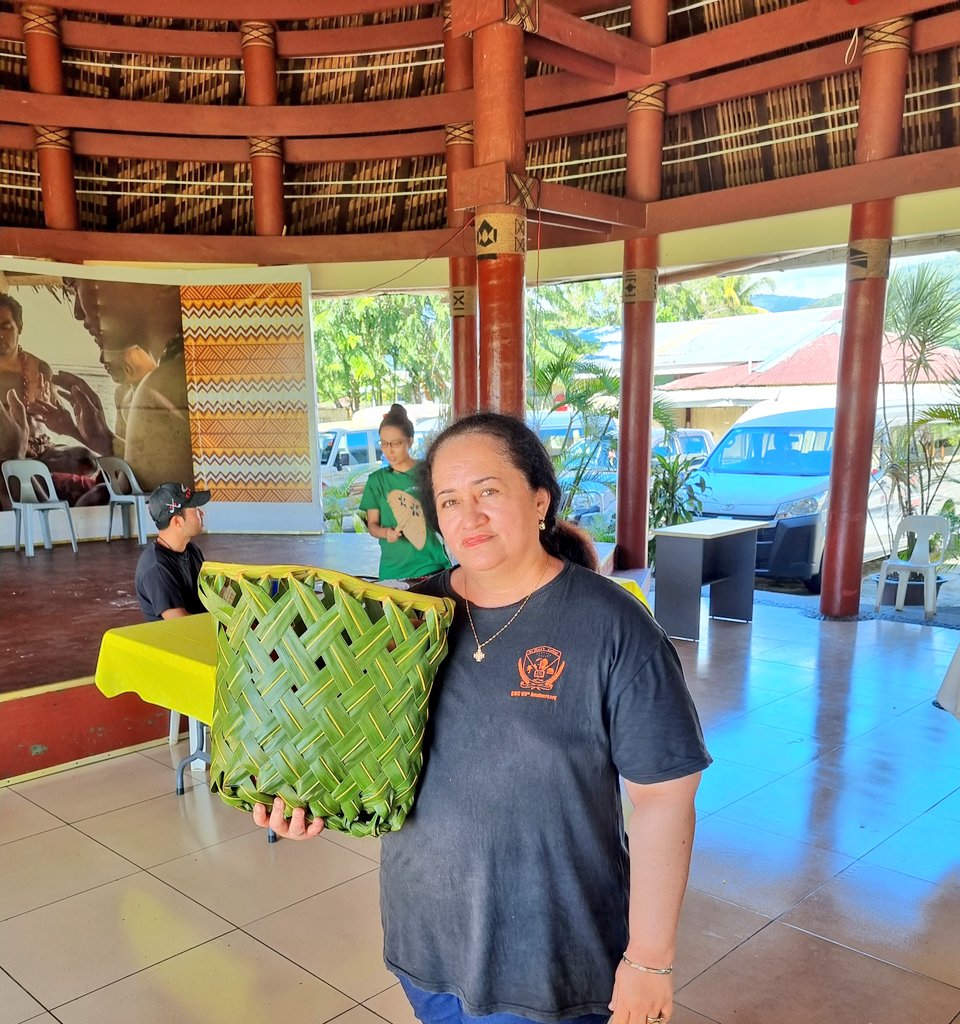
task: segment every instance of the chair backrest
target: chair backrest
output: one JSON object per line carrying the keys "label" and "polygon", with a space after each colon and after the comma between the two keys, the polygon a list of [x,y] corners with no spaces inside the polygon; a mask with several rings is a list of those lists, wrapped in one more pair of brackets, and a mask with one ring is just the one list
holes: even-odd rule
{"label": "chair backrest", "polygon": [[139,484],[132,469],[126,461],[117,457],[103,457],[97,460],[111,498],[135,495],[141,495],[145,493]]}
{"label": "chair backrest", "polygon": [[[42,461],[30,459],[7,460],[2,463],[2,473],[11,501],[15,503],[37,504],[60,500],[49,469]],[[15,497],[11,483],[12,479],[18,482],[19,488],[19,497]],[[39,480],[46,492],[46,496],[35,487],[35,478]]]}
{"label": "chair backrest", "polygon": [[[910,561],[917,564],[939,564],[944,561],[951,537],[952,529],[950,521],[943,515],[912,515],[903,518],[898,526],[893,548],[894,556],[901,549],[909,535],[914,535],[915,539],[910,556]],[[940,557],[935,560],[933,538],[939,535],[941,539],[939,546]]]}

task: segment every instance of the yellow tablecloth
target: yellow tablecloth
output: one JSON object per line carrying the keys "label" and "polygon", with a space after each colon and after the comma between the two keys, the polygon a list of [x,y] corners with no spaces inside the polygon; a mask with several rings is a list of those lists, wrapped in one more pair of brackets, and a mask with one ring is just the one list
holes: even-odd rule
{"label": "yellow tablecloth", "polygon": [[95,675],[95,684],[108,698],[126,692],[134,692],[146,701],[208,724],[213,720],[216,654],[215,624],[208,612],[179,618],[110,629],[103,635]]}
{"label": "yellow tablecloth", "polygon": [[640,586],[635,580],[625,577],[612,576],[610,578],[634,595],[647,609],[652,611],[647,598]]}

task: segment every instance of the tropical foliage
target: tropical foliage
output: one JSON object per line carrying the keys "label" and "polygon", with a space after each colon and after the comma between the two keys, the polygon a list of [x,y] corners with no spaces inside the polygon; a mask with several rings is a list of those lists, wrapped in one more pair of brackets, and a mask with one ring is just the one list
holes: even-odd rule
{"label": "tropical foliage", "polygon": [[451,374],[450,323],[448,308],[437,295],[389,294],[341,299],[318,299],[312,303],[313,341],[317,373],[317,390],[319,401],[341,404],[347,417],[362,406],[388,404],[392,402],[448,401]]}
{"label": "tropical foliage", "polygon": [[360,470],[335,483],[323,482],[321,493],[321,500],[326,532],[332,533],[351,532],[365,532],[364,513],[360,513],[359,505],[368,471]]}
{"label": "tropical foliage", "polygon": [[960,292],[955,275],[930,262],[911,268],[899,268],[892,274],[888,289],[884,328],[896,336],[903,384],[884,384],[879,442],[883,472],[894,492],[901,515],[940,513],[945,500],[944,485],[950,481],[960,453],[960,377],[955,382],[959,401],[925,409],[918,404],[918,386],[936,377],[934,363],[936,356],[955,350],[960,338]]}
{"label": "tropical foliage", "polygon": [[755,294],[772,291],[776,286],[771,278],[742,274],[698,279],[660,287],[657,294],[657,322],[681,321],[764,313],[763,309],[753,305],[752,298]]}
{"label": "tropical foliage", "polygon": [[[667,457],[655,452],[653,456],[649,522],[651,531],[661,527],[690,522],[702,513],[702,499],[707,486],[704,476],[681,455]],[[653,563],[656,537],[651,537],[648,543],[648,560]]]}

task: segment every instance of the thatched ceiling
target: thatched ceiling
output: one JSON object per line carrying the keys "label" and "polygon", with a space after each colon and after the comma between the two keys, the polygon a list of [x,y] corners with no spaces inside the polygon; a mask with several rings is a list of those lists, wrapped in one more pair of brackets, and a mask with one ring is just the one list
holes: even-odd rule
{"label": "thatched ceiling", "polygon": [[[472,119],[473,92],[446,93],[441,3],[423,3],[397,8],[366,0],[326,0],[333,17],[300,17],[317,6],[281,0],[208,0],[203,9],[224,20],[193,20],[188,0],[78,0],[60,6],[63,96],[42,96],[30,89],[20,5],[0,0],[0,249],[72,258],[70,244],[51,234],[42,253],[39,238],[45,223],[35,146],[35,124],[70,128],[83,244],[124,259],[123,235],[157,236],[155,253],[163,255],[177,235],[184,259],[263,252],[262,262],[337,259],[431,254],[449,240],[444,125]],[[671,0],[668,37],[652,63],[667,84],[661,203],[651,212],[650,231],[737,219],[750,209],[751,186],[783,181],[763,202],[788,211],[817,205],[817,188],[898,190],[960,186],[960,4],[868,0],[855,6],[844,0]],[[539,61],[535,35],[529,35],[527,67],[527,173],[537,178],[611,196],[624,195],[626,92],[658,78],[618,66],[612,81],[599,82]],[[900,12],[915,17],[900,160],[881,181],[823,174],[854,166],[861,52],[853,30]],[[253,198],[248,139],[253,133],[282,139],[285,239],[254,240]],[[258,110],[246,105],[239,24],[234,18],[271,18],[276,26],[278,104]],[[555,0],[553,5],[621,36],[630,32],[629,3],[608,0]],[[586,239],[623,237],[627,230],[600,226]],[[152,9],[166,17],[130,16],[123,11]],[[574,241],[558,231],[555,245]]]}

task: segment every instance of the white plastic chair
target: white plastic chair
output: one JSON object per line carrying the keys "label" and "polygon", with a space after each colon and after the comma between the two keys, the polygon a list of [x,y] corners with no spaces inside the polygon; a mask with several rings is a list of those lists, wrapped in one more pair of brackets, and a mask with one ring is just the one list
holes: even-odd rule
{"label": "white plastic chair", "polygon": [[135,509],[139,545],[147,544],[147,516],[146,499],[148,495],[139,484],[131,467],[123,459],[115,457],[103,457],[98,460],[100,469],[110,495],[107,541],[111,540],[115,507],[121,508],[121,522],[124,536],[129,537],[128,523],[122,507],[131,506]]}
{"label": "white plastic chair", "polygon": [[[903,610],[910,573],[922,574],[924,587],[924,613],[926,619],[932,618],[936,613],[938,568],[944,564],[951,535],[951,525],[947,517],[936,515],[914,515],[903,518],[898,526],[893,545],[893,555],[881,563],[875,611],[879,611],[884,587],[888,576],[897,576],[896,612]],[[896,553],[903,547],[908,547],[910,534],[916,538],[910,554],[907,558],[899,558]],[[941,539],[939,545],[939,558],[934,558],[934,539],[938,535]]]}
{"label": "white plastic chair", "polygon": [[[22,532],[26,557],[34,557],[33,510],[40,514],[45,549],[50,549],[53,545],[48,521],[49,513],[54,510],[62,510],[67,518],[73,552],[77,553],[77,540],[69,505],[66,501],[59,498],[49,468],[40,460],[25,459],[3,461],[2,474],[15,516],[15,537],[14,550],[18,552]],[[19,499],[14,499],[14,489],[10,486],[13,479],[19,483]],[[46,494],[45,499],[35,486],[34,479],[39,479]]]}

